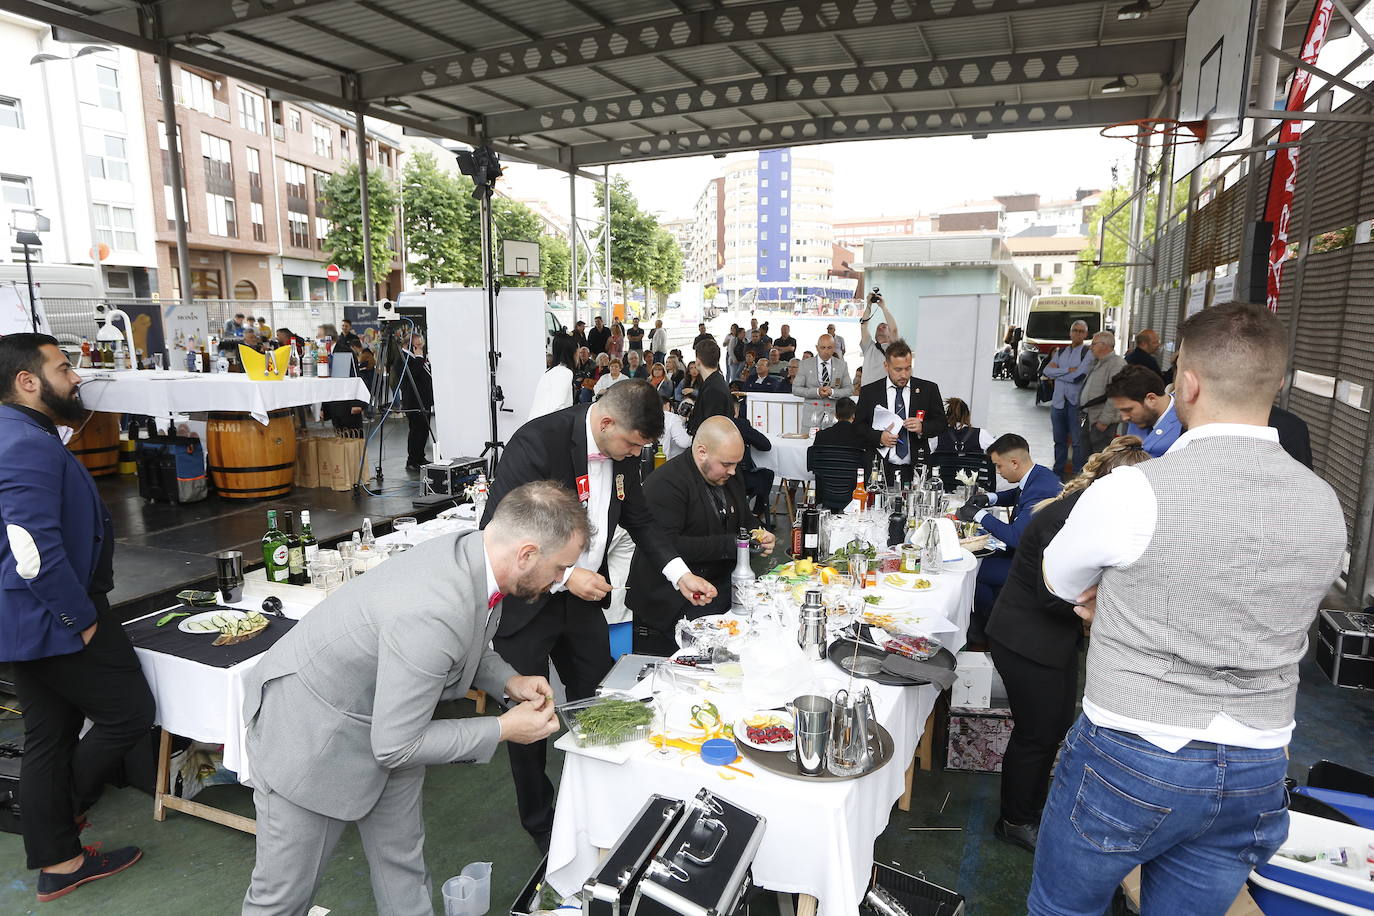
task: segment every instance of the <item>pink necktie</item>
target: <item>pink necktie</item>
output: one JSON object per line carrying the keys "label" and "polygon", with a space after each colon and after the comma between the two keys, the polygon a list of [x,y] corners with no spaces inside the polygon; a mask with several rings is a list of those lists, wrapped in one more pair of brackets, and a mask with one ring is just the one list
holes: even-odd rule
{"label": "pink necktie", "polygon": [[497,591],[492,593],[489,598],[488,607],[489,611],[495,608],[498,603],[500,603],[504,596],[501,592]]}

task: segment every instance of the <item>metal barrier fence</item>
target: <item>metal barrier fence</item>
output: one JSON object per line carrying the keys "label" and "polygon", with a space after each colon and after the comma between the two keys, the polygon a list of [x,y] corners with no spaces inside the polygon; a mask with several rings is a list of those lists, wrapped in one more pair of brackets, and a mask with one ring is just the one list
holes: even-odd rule
{"label": "metal barrier fence", "polygon": [[[195,299],[194,304],[206,307],[209,332],[216,335],[223,335],[226,327],[237,313],[265,320],[271,330],[287,327],[298,336],[312,334],[320,325],[331,324],[337,329],[345,315],[344,308],[351,306],[367,307],[367,301],[306,301]],[[55,336],[64,344],[79,344],[82,339],[95,339],[97,328],[93,317],[95,304],[102,303],[115,307],[123,305],[162,305],[159,300],[126,297],[76,298],[44,297],[42,303],[46,316]]]}
{"label": "metal barrier fence", "polygon": [[[1289,230],[1289,258],[1283,270],[1277,313],[1289,330],[1289,381],[1279,401],[1308,425],[1315,470],[1334,488],[1343,509],[1349,541],[1348,598],[1361,605],[1374,589],[1374,437],[1370,414],[1374,402],[1374,188],[1374,139],[1357,123],[1320,121],[1304,130]],[[1263,219],[1273,165],[1272,158],[1245,175],[1238,160],[1200,188],[1186,209],[1162,226],[1156,245],[1146,245],[1139,260],[1147,262],[1131,311],[1131,329],[1156,328],[1166,343],[1172,342],[1193,298],[1194,306],[1219,304],[1246,295],[1234,287],[1247,224]],[[1357,95],[1338,109],[1343,115],[1374,117],[1374,103]]]}

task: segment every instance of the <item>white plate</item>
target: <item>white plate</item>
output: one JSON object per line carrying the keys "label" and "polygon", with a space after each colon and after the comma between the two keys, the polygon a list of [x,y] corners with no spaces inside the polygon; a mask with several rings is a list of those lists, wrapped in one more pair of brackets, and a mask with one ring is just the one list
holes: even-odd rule
{"label": "white plate", "polygon": [[[931,579],[917,574],[890,573],[879,575],[878,586],[908,592],[917,592],[928,591],[934,587],[934,583]],[[915,583],[923,579],[931,584],[919,588]],[[901,580],[902,584],[897,584],[897,580]]]}
{"label": "white plate", "polygon": [[[750,622],[743,618],[728,614],[717,614],[704,616],[693,621],[694,632],[700,635],[718,633],[724,634],[727,639],[734,639],[745,635],[751,628]],[[737,630],[732,636],[728,630],[717,626],[717,622],[728,621],[736,624]]]}
{"label": "white plate", "polygon": [[[240,618],[247,617],[248,612],[239,610],[214,610],[196,614],[180,620],[178,627],[181,631],[199,635],[217,635],[221,632],[218,628],[208,627],[208,622],[217,616]],[[193,625],[202,622],[207,623],[207,628],[197,628]]]}
{"label": "white plate", "polygon": [[791,731],[794,727],[790,717],[787,713],[776,710],[767,709],[756,711],[737,720],[733,727],[735,738],[738,742],[759,750],[773,752],[791,751],[795,745],[795,739],[769,744],[762,744],[751,740],[747,735],[747,724],[745,719],[758,715],[769,715],[778,717],[781,723]]}
{"label": "white plate", "polygon": [[875,595],[881,598],[881,602],[876,604],[865,602],[865,610],[872,611],[876,613],[889,613],[910,607],[914,602],[910,592],[902,592],[891,588],[873,590],[867,589],[862,593],[866,596]]}

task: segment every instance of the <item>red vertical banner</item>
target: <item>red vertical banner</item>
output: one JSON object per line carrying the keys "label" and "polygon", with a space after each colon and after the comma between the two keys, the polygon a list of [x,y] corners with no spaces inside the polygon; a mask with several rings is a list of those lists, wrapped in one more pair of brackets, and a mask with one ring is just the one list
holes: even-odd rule
{"label": "red vertical banner", "polygon": [[[1301,137],[1304,121],[1290,120],[1282,122],[1277,142],[1296,144],[1277,150],[1266,204],[1265,219],[1273,226],[1268,261],[1266,304],[1269,310],[1277,312],[1281,283],[1281,276],[1287,252],[1289,231],[1300,150],[1296,143]],[[1333,0],[1318,0],[1309,24],[1301,55],[1304,62],[1314,66],[1325,41],[1334,10]],[[1312,74],[1305,70],[1295,68],[1286,104],[1286,110],[1296,111],[1304,106]]]}

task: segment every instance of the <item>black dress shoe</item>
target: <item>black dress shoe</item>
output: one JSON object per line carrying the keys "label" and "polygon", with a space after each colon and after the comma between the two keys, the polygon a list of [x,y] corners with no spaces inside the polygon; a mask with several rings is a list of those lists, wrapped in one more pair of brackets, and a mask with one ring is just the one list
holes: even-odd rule
{"label": "black dress shoe", "polygon": [[37,901],[47,902],[65,895],[83,884],[116,874],[135,864],[143,856],[140,848],[131,846],[104,853],[100,852],[94,847],[84,847],[85,860],[77,870],[68,874],[40,872],[38,882]]}
{"label": "black dress shoe", "polygon": [[1022,825],[1014,825],[1003,819],[999,819],[995,826],[994,831],[995,836],[1004,841],[1021,847],[1034,853],[1038,838],[1038,825],[1034,824]]}

